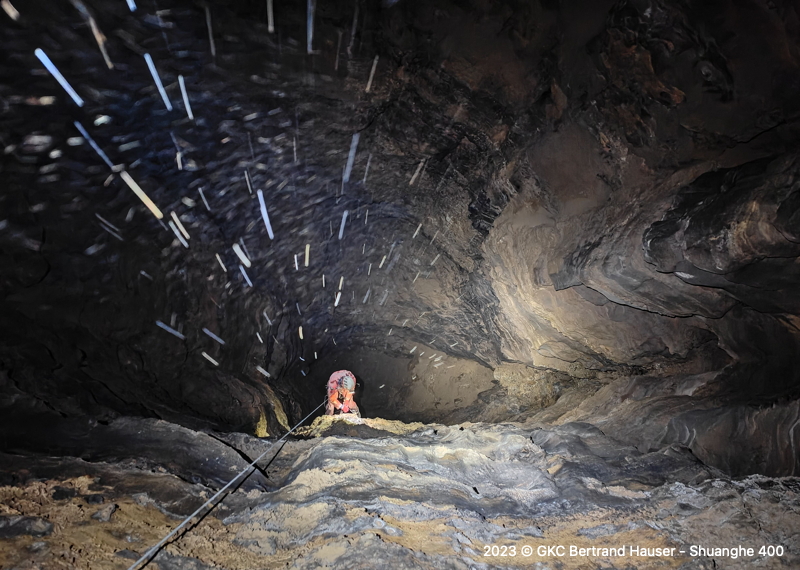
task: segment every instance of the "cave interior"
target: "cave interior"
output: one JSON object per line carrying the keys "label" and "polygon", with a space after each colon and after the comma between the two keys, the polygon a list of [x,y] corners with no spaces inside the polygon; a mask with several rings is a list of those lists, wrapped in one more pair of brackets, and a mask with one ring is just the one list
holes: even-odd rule
{"label": "cave interior", "polygon": [[[484,555],[485,545],[640,544],[658,548],[713,542],[781,545],[781,554],[726,561],[761,567],[800,565],[800,136],[800,4],[795,0],[332,0],[282,3],[266,0],[1,0],[0,98],[0,568],[126,568],[254,459],[276,449],[190,532],[160,550],[149,563],[160,568],[347,567],[470,568],[501,563]],[[355,373],[361,418],[321,415],[329,375],[342,368]],[[547,553],[537,560],[563,568],[596,567]],[[676,558],[685,568],[709,568],[713,557]],[[658,556],[630,563],[644,569]]]}

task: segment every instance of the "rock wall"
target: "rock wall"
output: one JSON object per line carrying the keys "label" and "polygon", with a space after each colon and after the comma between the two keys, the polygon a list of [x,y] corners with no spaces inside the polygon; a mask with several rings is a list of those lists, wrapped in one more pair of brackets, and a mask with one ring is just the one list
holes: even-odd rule
{"label": "rock wall", "polygon": [[[791,2],[504,2],[466,7],[443,1],[362,6],[353,23],[353,3],[329,3],[317,13],[311,51],[307,48],[305,6],[282,6],[277,34],[267,30],[265,6],[242,2],[209,4],[209,11],[181,0],[169,0],[131,14],[125,3],[97,0],[67,4],[33,0],[0,30],[2,43],[12,55],[0,68],[0,135],[3,143],[0,230],[1,366],[13,388],[68,416],[88,415],[106,421],[123,414],[165,418],[189,425],[274,433],[294,423],[320,402],[328,366],[341,355],[414,368],[389,373],[395,392],[372,400],[376,409],[411,418],[465,417],[479,408],[496,420],[534,411],[496,373],[509,362],[536,368],[559,379],[570,402],[621,376],[680,377],[719,372],[695,397],[700,408],[745,406],[744,416],[797,397],[798,285],[798,13]],[[86,103],[77,108],[33,53],[44,48]],[[125,183],[123,168],[162,211],[157,220]],[[173,110],[168,110],[142,56],[151,54]],[[114,166],[110,169],[73,123],[78,119]],[[366,377],[371,395],[379,395],[381,370],[371,365]],[[194,115],[184,108],[179,76],[185,80]],[[260,190],[270,219],[271,238],[261,212]],[[102,34],[91,33],[90,16]]]}

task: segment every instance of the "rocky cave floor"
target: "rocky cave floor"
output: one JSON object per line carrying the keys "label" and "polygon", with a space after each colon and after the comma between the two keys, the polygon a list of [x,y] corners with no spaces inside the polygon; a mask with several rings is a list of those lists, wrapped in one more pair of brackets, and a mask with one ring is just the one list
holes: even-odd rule
{"label": "rocky cave floor", "polygon": [[[158,554],[149,567],[162,569],[345,568],[797,568],[800,564],[800,478],[752,476],[735,479],[703,464],[686,448],[676,445],[644,454],[583,421],[544,426],[533,415],[525,422],[492,424],[470,423],[449,426],[341,416],[318,418],[268,455],[252,475],[207,516]],[[120,418],[105,427],[104,461],[87,452],[84,459],[2,454],[0,465],[0,568],[16,570],[62,568],[126,568],[274,441],[245,435],[204,433],[159,420]],[[691,545],[715,548],[744,546],[756,550],[754,556],[690,556]],[[625,548],[624,556],[569,556],[568,548]],[[675,556],[631,556],[630,547],[674,549]],[[516,546],[516,556],[491,556],[493,547]],[[783,547],[783,556],[758,555],[760,547]],[[566,553],[536,554],[539,547],[563,545]],[[151,449],[144,462],[135,449],[145,441]],[[522,555],[525,545],[534,549],[531,557]]]}

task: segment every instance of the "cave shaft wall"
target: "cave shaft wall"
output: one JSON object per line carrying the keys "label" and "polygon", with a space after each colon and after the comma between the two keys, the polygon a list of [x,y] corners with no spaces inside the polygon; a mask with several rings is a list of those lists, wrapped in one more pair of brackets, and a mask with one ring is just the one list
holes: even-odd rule
{"label": "cave shaft wall", "polygon": [[[10,55],[0,69],[2,157],[2,367],[10,392],[35,396],[42,407],[106,417],[128,413],[251,431],[265,414],[272,433],[322,399],[318,359],[341,352],[379,351],[394,359],[417,359],[411,348],[425,345],[444,358],[470,359],[485,368],[509,361],[584,377],[598,372],[718,373],[706,388],[711,396],[768,401],[796,393],[798,246],[797,112],[798,18],[793,3],[582,2],[571,4],[498,2],[467,8],[446,2],[363,5],[353,29],[353,5],[335,2],[318,8],[312,55],[306,49],[304,6],[280,7],[278,33],[268,33],[264,8],[244,2],[210,5],[216,56],[211,54],[204,9],[176,0],[129,11],[123,2],[85,1],[101,31],[114,69],[108,69],[81,10],[45,0],[35,0],[2,27],[2,41]],[[123,165],[172,222],[173,211],[191,236],[186,247],[137,200],[115,169],[109,171],[72,125],[80,120],[115,165]],[[87,101],[79,110],[33,56],[42,47]],[[142,57],[151,53],[175,109],[167,112]],[[177,76],[184,76],[196,119],[185,117]],[[267,237],[257,194],[263,191],[275,237]],[[348,181],[344,180],[354,134],[359,134]],[[242,248],[252,266],[241,269],[234,245]],[[181,339],[156,326],[158,320],[179,332]],[[337,233],[345,210],[349,214],[341,241]]]}

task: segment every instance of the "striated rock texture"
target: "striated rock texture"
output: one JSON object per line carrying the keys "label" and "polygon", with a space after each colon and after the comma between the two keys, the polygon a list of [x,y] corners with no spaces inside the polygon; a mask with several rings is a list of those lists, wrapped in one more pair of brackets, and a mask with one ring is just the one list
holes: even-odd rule
{"label": "striated rock texture", "polygon": [[[275,458],[262,464],[271,486],[231,493],[218,508],[158,554],[152,566],[164,569],[333,568],[597,568],[785,568],[798,566],[799,479],[751,476],[737,481],[706,467],[678,444],[659,452],[642,453],[619,443],[587,423],[570,423],[544,430],[508,425],[465,424],[461,426],[415,425],[369,419],[356,423],[322,417],[306,430],[307,441],[288,441]],[[52,534],[0,539],[0,565],[16,568],[125,568],[193,509],[212,489],[183,481],[171,473],[76,460],[33,459],[3,455],[0,472],[0,517],[41,517],[54,522]],[[99,494],[118,508],[107,522],[93,518],[90,498]],[[538,547],[615,548],[615,554],[556,555]],[[707,548],[754,547],[752,555],[690,554],[691,545]],[[267,443],[243,436],[236,446],[245,454],[260,453]],[[761,545],[782,546],[781,555],[757,554]],[[668,556],[644,555],[644,549],[667,549]]]}
{"label": "striated rock texture", "polygon": [[[162,0],[131,10],[119,0],[31,0],[3,12],[0,39],[7,57],[0,65],[0,265],[0,362],[4,407],[17,410],[32,450],[43,447],[24,426],[46,410],[91,440],[129,415],[176,422],[194,429],[282,433],[321,403],[325,378],[340,364],[356,372],[366,415],[440,422],[524,420],[593,422],[643,453],[685,444],[704,462],[733,474],[797,475],[800,328],[799,215],[800,18],[796,4],[788,1],[502,1],[463,5],[442,0],[377,3],[329,2],[318,5],[309,38],[305,3],[276,6],[275,32],[269,32],[265,3]],[[78,107],[35,56],[42,48],[85,102]],[[164,214],[159,221],[125,181],[133,180]],[[156,85],[143,55],[151,55],[165,94]],[[80,134],[78,120],[113,167]],[[182,80],[194,115],[183,104]]]}

